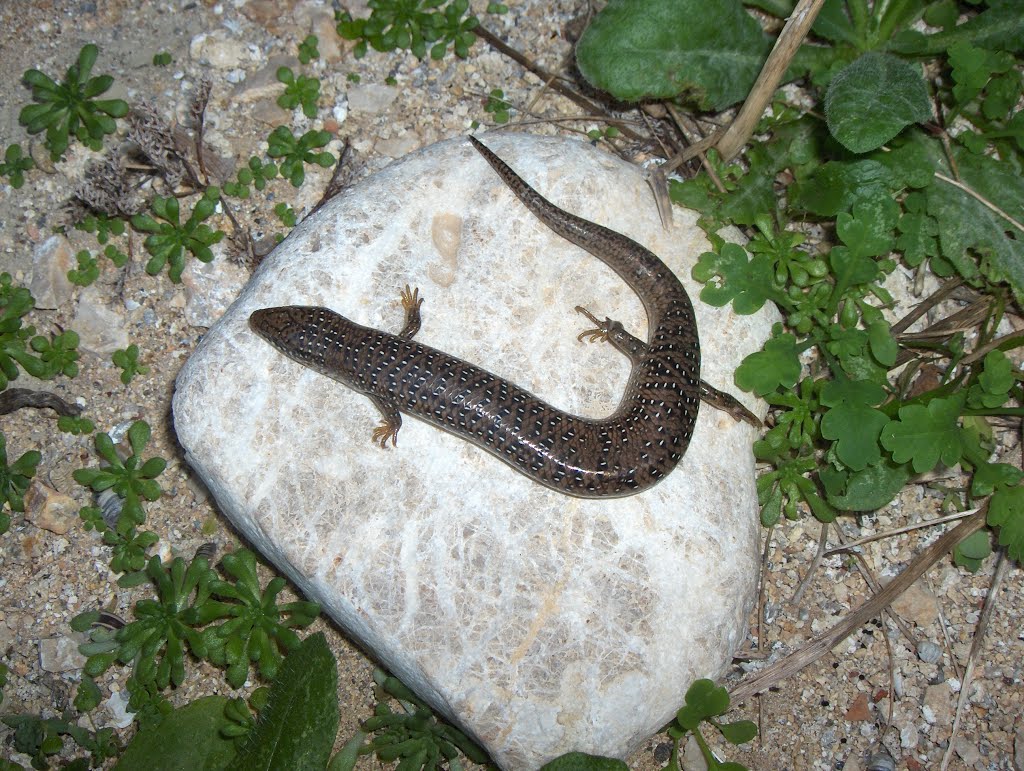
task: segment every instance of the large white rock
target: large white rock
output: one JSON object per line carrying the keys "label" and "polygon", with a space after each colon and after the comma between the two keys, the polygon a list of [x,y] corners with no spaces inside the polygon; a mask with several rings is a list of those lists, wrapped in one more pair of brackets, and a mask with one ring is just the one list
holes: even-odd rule
{"label": "large white rock", "polygon": [[[179,376],[173,411],[179,440],[225,513],[244,535],[391,671],[480,741],[504,769],[529,769],[572,749],[621,757],[671,719],[692,679],[719,675],[743,639],[756,582],[758,529],[751,428],[703,405],[689,452],[668,479],[643,494],[615,500],[580,500],[544,489],[476,446],[408,417],[395,447],[383,450],[369,441],[380,416],[367,398],[282,356],[247,328],[253,309],[286,304],[325,305],[360,323],[393,331],[401,328],[400,288],[408,282],[425,296],[421,341],[489,369],[564,409],[596,418],[613,412],[624,389],[630,366],[609,344],[581,344],[575,336],[589,324],[572,309],[579,303],[645,337],[646,319],[639,299],[600,261],[557,237],[525,210],[468,142],[458,139],[427,147],[350,188],[304,222],[267,258],[231,308],[206,336]],[[629,235],[657,252],[697,296],[689,271],[706,244],[691,215],[677,209],[674,230],[663,231],[648,188],[637,168],[577,141],[491,133],[484,141],[544,195],[565,209]],[[768,335],[770,317],[737,317],[697,302],[707,381],[729,389],[732,369]]]}

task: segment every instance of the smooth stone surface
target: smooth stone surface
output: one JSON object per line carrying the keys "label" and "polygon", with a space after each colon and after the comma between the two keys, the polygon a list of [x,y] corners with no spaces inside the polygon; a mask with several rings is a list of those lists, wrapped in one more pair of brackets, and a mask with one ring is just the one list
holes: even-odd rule
{"label": "smooth stone surface", "polygon": [[[179,376],[173,408],[179,441],[225,513],[246,537],[399,678],[477,738],[503,768],[529,769],[572,749],[622,757],[672,718],[693,679],[720,674],[742,642],[756,586],[758,529],[751,428],[703,406],[689,452],[668,479],[643,494],[615,500],[580,500],[549,491],[464,440],[407,417],[395,448],[382,450],[369,442],[379,417],[369,399],[282,356],[247,328],[253,309],[286,304],[325,305],[363,324],[397,332],[403,323],[398,291],[408,282],[426,297],[419,340],[509,378],[562,409],[597,418],[614,412],[629,374],[629,361],[607,344],[581,344],[575,336],[589,325],[572,308],[579,303],[646,338],[646,318],[639,298],[602,262],[556,236],[527,212],[467,141],[458,139],[427,147],[350,188],[297,228],[261,266],[233,306],[210,330]],[[676,209],[674,230],[663,230],[641,171],[579,141],[492,133],[482,139],[530,183],[561,207],[626,234],[655,250],[697,296],[689,272],[706,243],[691,213]],[[727,389],[739,360],[762,345],[773,319],[764,314],[740,318],[697,302],[707,381]]]}

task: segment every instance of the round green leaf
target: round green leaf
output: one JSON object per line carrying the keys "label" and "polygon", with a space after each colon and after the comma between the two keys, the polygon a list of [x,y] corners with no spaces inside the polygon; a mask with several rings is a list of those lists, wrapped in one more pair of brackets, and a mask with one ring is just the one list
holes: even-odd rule
{"label": "round green leaf", "polygon": [[827,124],[832,135],[852,152],[861,153],[875,149],[894,137],[908,125],[927,120],[932,112],[925,83],[919,65],[914,65],[892,55],[870,51],[840,71],[829,85],[824,104]]}

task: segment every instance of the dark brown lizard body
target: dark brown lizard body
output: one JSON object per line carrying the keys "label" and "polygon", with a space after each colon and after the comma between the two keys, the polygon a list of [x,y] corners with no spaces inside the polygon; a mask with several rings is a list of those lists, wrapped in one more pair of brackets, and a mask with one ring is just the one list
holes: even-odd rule
{"label": "dark brown lizard body", "polygon": [[561,411],[502,378],[412,339],[418,329],[420,299],[407,288],[403,298],[407,316],[405,329],[398,336],[359,325],[325,308],[294,306],[258,310],[250,316],[250,327],[289,357],[370,397],[385,417],[374,438],[382,443],[394,439],[401,424],[400,412],[412,415],[458,435],[491,452],[537,482],[564,493],[587,498],[625,496],[645,490],[664,478],[684,455],[692,434],[702,393],[699,344],[693,307],[681,283],[655,254],[625,236],[561,210],[542,197],[487,148],[471,136],[472,143],[531,212],[555,232],[590,252],[616,271],[642,299],[649,321],[649,343],[632,336],[618,322],[607,319],[590,336],[606,338],[631,359],[633,369],[618,409],[606,419],[586,419]]}

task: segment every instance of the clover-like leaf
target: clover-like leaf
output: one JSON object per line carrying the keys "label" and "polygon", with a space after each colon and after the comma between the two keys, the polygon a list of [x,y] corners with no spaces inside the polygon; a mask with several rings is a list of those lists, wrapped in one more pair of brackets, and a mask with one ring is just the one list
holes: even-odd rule
{"label": "clover-like leaf", "polygon": [[694,279],[706,285],[700,292],[700,299],[718,308],[732,301],[735,313],[747,315],[757,312],[768,299],[781,299],[782,293],[774,288],[773,278],[774,270],[771,260],[767,255],[757,254],[751,260],[743,246],[732,243],[724,243],[718,253],[704,252],[690,273]]}
{"label": "clover-like leaf", "polygon": [[787,332],[775,335],[766,342],[762,351],[751,354],[746,357],[735,372],[735,384],[744,391],[751,391],[760,396],[768,394],[780,387],[791,388],[799,378],[801,367],[795,337]]}
{"label": "clover-like leaf", "polygon": [[968,392],[968,404],[973,407],[985,409],[990,409],[1002,406],[1009,399],[1009,392],[1016,381],[1013,371],[1013,364],[1003,351],[995,349],[987,353],[983,362],[983,369],[977,379],[977,383],[971,386]]}
{"label": "clover-like leaf", "polygon": [[997,490],[990,500],[987,520],[990,525],[998,528],[998,542],[1007,549],[1007,554],[1019,563],[1024,562],[1024,487],[1018,486]]}
{"label": "clover-like leaf", "polygon": [[960,459],[962,448],[958,419],[964,404],[964,398],[961,393],[947,398],[934,398],[927,405],[913,404],[899,408],[898,419],[890,421],[883,429],[880,438],[883,447],[891,452],[895,463],[910,462],[915,473],[923,473],[932,470],[940,461],[947,466],[952,466]]}
{"label": "clover-like leaf", "polygon": [[850,470],[859,471],[878,461],[881,456],[879,438],[882,428],[888,423],[888,417],[873,406],[879,404],[886,396],[884,389],[876,383],[863,380],[853,381],[842,379],[828,382],[821,391],[821,402],[831,408],[821,417],[821,435],[827,439],[834,440],[836,455]]}

